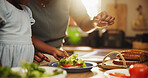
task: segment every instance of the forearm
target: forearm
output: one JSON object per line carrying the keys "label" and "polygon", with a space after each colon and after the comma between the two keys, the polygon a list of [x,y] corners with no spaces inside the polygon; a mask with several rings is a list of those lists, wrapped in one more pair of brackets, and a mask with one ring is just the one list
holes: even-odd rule
{"label": "forearm", "polygon": [[94,30],[98,27],[101,27],[113,25],[114,23],[115,18],[109,15],[104,11],[104,12],[99,13],[98,15],[93,18],[93,20],[90,20],[89,16],[88,15],[88,14],[82,16],[74,17],[74,19],[78,25],[82,30],[86,32],[90,32]]}
{"label": "forearm", "polygon": [[43,52],[50,54],[52,54],[52,51],[54,51],[54,49],[57,49],[45,43],[37,38],[33,36],[32,37],[33,44],[35,48],[36,49]]}
{"label": "forearm", "polygon": [[87,33],[91,32],[97,28],[95,27],[92,20],[90,20],[89,16],[87,16],[84,18],[83,19],[80,24],[80,28],[85,32],[89,32]]}
{"label": "forearm", "polygon": [[[32,37],[32,40],[35,48],[40,51],[45,52],[45,53],[53,55],[57,60],[60,60],[61,58],[68,57],[69,56],[66,51],[62,51],[45,43],[42,41],[34,37]],[[47,58],[46,62],[48,60]],[[44,59],[46,59],[45,57]],[[40,53],[40,55],[41,55],[41,54]]]}
{"label": "forearm", "polygon": [[76,17],[74,17],[75,21],[76,21],[78,26],[85,32],[90,32],[94,30],[95,29],[95,25],[94,27],[92,20],[90,20],[90,17],[86,14],[87,15]]}

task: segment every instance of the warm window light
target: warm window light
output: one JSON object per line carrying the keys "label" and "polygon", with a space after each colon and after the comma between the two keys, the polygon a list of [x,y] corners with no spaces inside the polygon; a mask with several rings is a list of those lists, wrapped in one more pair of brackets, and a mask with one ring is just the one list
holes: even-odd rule
{"label": "warm window light", "polygon": [[101,0],[82,0],[82,2],[86,8],[89,16],[90,16],[91,19],[93,19],[93,17],[97,15],[101,10]]}
{"label": "warm window light", "polygon": [[[94,16],[96,16],[100,11],[101,13],[101,0],[82,0],[82,2],[84,5],[87,11],[87,12],[91,19],[92,20]],[[77,26],[76,22],[70,17],[69,24],[69,26]],[[88,36],[88,33],[81,31],[79,32],[81,32],[81,36],[85,37]],[[105,31],[105,30],[104,29],[104,31]]]}
{"label": "warm window light", "polygon": [[[87,11],[87,12],[91,19],[92,20],[94,16],[96,16],[101,10],[101,0],[82,0],[82,2],[84,5]],[[69,26],[77,26],[76,22],[70,17],[69,24]]]}
{"label": "warm window light", "polygon": [[[96,16],[100,11],[101,13],[101,0],[82,0],[82,2],[84,5],[87,11],[87,12],[91,19],[92,20],[94,16]],[[103,31],[103,33],[107,30],[105,29],[101,29],[103,30],[99,32],[102,33]]]}

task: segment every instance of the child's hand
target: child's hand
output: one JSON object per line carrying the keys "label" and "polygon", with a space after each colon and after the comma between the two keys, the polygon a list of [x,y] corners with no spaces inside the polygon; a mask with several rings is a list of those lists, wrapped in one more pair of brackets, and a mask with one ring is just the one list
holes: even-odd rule
{"label": "child's hand", "polygon": [[35,52],[34,58],[34,62],[38,64],[39,64],[44,60],[48,62],[50,62],[50,59],[49,59],[44,55],[40,52]]}

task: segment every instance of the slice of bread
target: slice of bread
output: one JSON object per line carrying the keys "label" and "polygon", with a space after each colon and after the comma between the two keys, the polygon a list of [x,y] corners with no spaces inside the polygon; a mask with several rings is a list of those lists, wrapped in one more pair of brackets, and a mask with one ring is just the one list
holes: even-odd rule
{"label": "slice of bread", "polygon": [[[125,61],[127,66],[129,66],[133,64],[140,63],[140,61],[132,61],[128,60],[127,62],[127,60]],[[113,62],[114,64],[119,65],[123,65],[123,61],[118,59],[114,59]]]}

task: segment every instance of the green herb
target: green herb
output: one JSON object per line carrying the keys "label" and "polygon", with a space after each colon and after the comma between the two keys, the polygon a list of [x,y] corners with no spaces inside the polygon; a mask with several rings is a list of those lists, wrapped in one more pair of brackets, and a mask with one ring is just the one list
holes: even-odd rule
{"label": "green herb", "polygon": [[82,67],[87,67],[84,61],[83,62]]}

